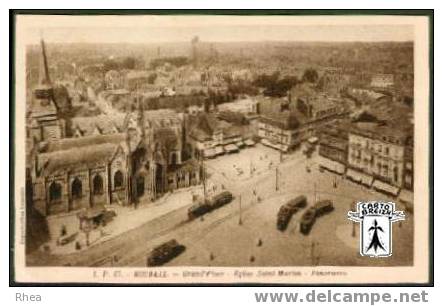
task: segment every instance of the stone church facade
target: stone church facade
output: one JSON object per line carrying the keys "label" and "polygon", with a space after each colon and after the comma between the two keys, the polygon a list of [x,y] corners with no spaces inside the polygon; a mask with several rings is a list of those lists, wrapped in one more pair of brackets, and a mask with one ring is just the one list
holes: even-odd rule
{"label": "stone church facade", "polygon": [[[100,144],[85,145],[76,138],[62,140],[65,150],[44,152],[37,153],[32,163],[33,200],[34,206],[42,215],[51,215],[73,211],[86,208],[102,207],[106,205],[136,205],[141,202],[153,201],[170,191],[200,184],[200,165],[194,160],[189,160],[179,163],[171,157],[175,152],[168,151],[162,142],[157,142],[152,145],[143,139],[132,148],[125,134],[112,135],[108,143]],[[93,142],[95,138],[106,136],[94,136],[87,139]]]}
{"label": "stone church facade", "polygon": [[[32,202],[34,207],[41,215],[46,216],[111,205],[137,205],[142,202],[154,201],[163,195],[174,190],[200,184],[201,167],[199,163],[192,159],[182,159],[185,140],[184,121],[180,115],[172,111],[161,110],[152,112],[141,111],[126,115],[124,127],[117,133],[65,138],[65,127],[59,113],[53,94],[53,89],[49,77],[44,46],[42,41],[42,62],[40,70],[41,76],[39,84],[34,90],[34,98],[29,129],[32,146],[27,158],[32,188]],[[91,121],[97,121],[92,116]]]}

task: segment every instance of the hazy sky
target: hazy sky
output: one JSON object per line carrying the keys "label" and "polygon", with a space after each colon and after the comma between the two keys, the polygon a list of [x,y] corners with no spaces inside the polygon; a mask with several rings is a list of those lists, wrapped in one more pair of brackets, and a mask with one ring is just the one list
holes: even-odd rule
{"label": "hazy sky", "polygon": [[[48,19],[34,22],[32,27],[26,27],[30,43],[37,42],[42,35],[47,42],[126,42],[139,43],[189,41],[196,35],[203,41],[221,42],[232,41],[260,41],[264,40],[285,41],[412,41],[414,37],[414,29],[413,25],[402,24],[401,20],[396,20],[396,24],[380,21],[374,18],[368,22],[367,16],[361,23],[359,19],[349,19],[342,18],[336,22],[327,17],[305,19],[299,16],[285,17],[258,17],[190,16],[162,17],[158,16],[148,17],[119,17],[115,16],[107,17],[71,17],[71,19],[58,19],[53,16],[42,16]],[[352,20],[359,21],[351,25]],[[310,21],[304,24],[304,20]],[[341,22],[347,19],[347,23]]]}

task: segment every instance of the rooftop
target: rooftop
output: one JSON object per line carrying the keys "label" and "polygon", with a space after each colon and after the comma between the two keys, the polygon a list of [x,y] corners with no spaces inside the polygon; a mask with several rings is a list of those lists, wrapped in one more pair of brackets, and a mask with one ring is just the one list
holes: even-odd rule
{"label": "rooftop", "polygon": [[99,163],[105,163],[110,161],[119,146],[118,144],[110,143],[104,143],[100,144],[96,144],[82,147],[63,150],[40,154],[38,157],[39,161],[39,165],[44,175],[52,174],[62,169],[67,170],[76,169],[80,166],[82,168],[89,165]]}
{"label": "rooftop", "polygon": [[66,138],[54,141],[43,143],[40,149],[40,152],[45,153],[68,150],[73,149],[79,149],[83,147],[105,144],[117,144],[123,142],[126,138],[126,133],[116,133],[118,134],[102,135],[98,135],[75,138]]}

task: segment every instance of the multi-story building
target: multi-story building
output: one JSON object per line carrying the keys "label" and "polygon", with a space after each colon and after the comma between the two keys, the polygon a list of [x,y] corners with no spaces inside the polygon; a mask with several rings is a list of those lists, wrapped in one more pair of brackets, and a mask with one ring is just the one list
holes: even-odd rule
{"label": "multi-story building", "polygon": [[125,78],[124,74],[120,71],[116,70],[111,70],[107,72],[106,73],[104,77],[105,89],[109,90],[120,89],[124,88],[125,82]]}
{"label": "multi-story building", "polygon": [[244,99],[232,102],[219,104],[217,107],[219,111],[227,111],[236,112],[244,114],[256,114],[258,110],[258,103],[255,99],[251,98],[246,98]]}
{"label": "multi-story building", "polygon": [[372,76],[370,87],[380,88],[389,88],[394,86],[394,75],[392,74],[376,74]]}
{"label": "multi-story building", "polygon": [[260,116],[258,124],[258,136],[262,139],[261,142],[265,145],[269,146],[282,151],[286,152],[294,148],[300,144],[301,140],[299,128],[301,127],[302,123],[295,113],[288,111],[270,113]]}
{"label": "multi-story building", "polygon": [[412,137],[408,139],[408,140],[405,147],[404,162],[404,170],[403,187],[409,190],[413,190],[414,184],[414,158],[413,160],[414,152],[413,139]]}
{"label": "multi-story building", "polygon": [[330,97],[325,94],[318,94],[311,97],[298,97],[296,101],[298,110],[313,121],[318,120],[323,120],[335,117],[343,113],[343,107],[339,99]]}
{"label": "multi-story building", "polygon": [[343,175],[347,164],[348,155],[348,130],[347,128],[348,124],[341,122],[331,122],[321,128],[318,134],[320,139],[319,144],[319,154],[322,158],[320,165],[325,168]]}
{"label": "multi-story building", "polygon": [[[375,179],[372,185],[367,183],[377,189],[393,194],[397,194],[400,187],[403,187],[404,171],[405,145],[408,138],[407,134],[403,131],[399,130],[387,125],[381,125],[375,122],[359,122],[353,124],[349,130],[348,167],[363,173]],[[349,176],[351,176],[357,179],[355,172],[351,172]]]}
{"label": "multi-story building", "polygon": [[219,119],[210,114],[201,113],[189,119],[193,122],[189,128],[189,138],[188,140],[193,152],[194,157],[198,158],[202,157],[207,158],[212,158],[225,153],[237,152],[242,147],[251,142],[243,138],[242,128]]}

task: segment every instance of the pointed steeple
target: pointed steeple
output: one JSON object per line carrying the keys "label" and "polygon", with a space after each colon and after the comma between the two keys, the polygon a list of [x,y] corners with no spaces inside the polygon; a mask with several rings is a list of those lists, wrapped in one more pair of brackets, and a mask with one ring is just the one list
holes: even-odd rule
{"label": "pointed steeple", "polygon": [[43,39],[42,38],[40,42],[41,46],[41,54],[40,58],[39,75],[39,85],[47,85],[47,86],[51,85],[51,82],[49,72],[47,57],[46,52],[45,44]]}
{"label": "pointed steeple", "polygon": [[39,73],[39,82],[34,89],[33,116],[35,117],[39,117],[42,115],[49,115],[47,114],[56,115],[57,113],[57,106],[54,99],[54,92],[52,84],[50,79],[48,63],[45,46],[43,39],[41,39],[41,46]]}
{"label": "pointed steeple", "polygon": [[33,91],[34,96],[32,104],[32,111],[31,115],[34,121],[32,128],[32,134],[36,139],[38,141],[45,141],[53,139],[59,139],[65,136],[65,129],[63,121],[59,119],[58,109],[54,97],[54,89],[50,80],[48,62],[44,42],[42,38],[41,43],[40,65],[39,70],[39,82]]}

